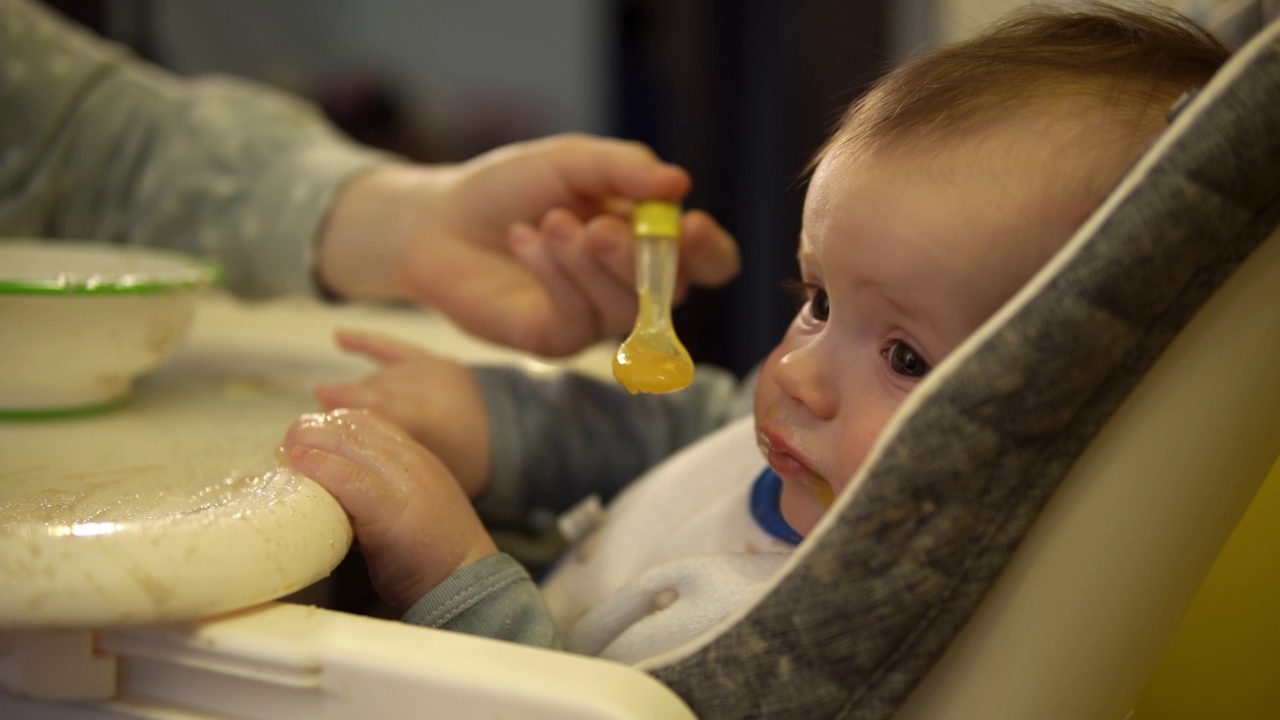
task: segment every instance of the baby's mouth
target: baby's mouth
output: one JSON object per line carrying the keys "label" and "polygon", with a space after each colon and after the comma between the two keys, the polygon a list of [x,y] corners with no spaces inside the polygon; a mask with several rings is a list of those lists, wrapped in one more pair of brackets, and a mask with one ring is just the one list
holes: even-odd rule
{"label": "baby's mouth", "polygon": [[769,465],[784,481],[798,483],[808,488],[823,507],[828,509],[834,503],[835,495],[834,488],[826,478],[812,469],[799,457],[794,452],[786,441],[779,436],[771,440],[769,432],[762,430],[757,432],[757,444]]}

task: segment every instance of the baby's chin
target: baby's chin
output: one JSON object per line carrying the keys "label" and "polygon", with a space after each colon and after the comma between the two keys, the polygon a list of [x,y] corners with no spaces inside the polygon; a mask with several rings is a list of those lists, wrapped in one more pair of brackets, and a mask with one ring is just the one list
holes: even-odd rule
{"label": "baby's chin", "polygon": [[802,486],[794,482],[784,480],[779,505],[782,516],[790,527],[801,535],[807,536],[826,513],[827,509],[810,488]]}

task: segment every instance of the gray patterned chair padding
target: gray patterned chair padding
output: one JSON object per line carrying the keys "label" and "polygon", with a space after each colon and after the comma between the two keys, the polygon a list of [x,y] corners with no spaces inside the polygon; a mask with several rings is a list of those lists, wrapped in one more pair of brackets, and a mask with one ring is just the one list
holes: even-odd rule
{"label": "gray patterned chair padding", "polygon": [[688,655],[651,670],[704,718],[884,718],[892,715],[941,655],[976,608],[1078,455],[1196,310],[1280,222],[1280,23],[1274,23],[1251,43],[1184,109],[1159,144],[1050,267],[1041,290],[997,317],[921,388],[919,401],[870,464],[857,491],[837,506],[838,515],[805,543],[789,573],[743,618]]}

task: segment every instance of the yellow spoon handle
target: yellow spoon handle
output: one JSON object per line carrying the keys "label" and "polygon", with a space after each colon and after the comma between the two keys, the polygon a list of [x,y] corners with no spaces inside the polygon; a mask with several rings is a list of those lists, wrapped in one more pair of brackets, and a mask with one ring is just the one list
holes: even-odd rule
{"label": "yellow spoon handle", "polygon": [[620,346],[613,362],[613,372],[616,379],[630,392],[663,393],[676,391],[689,385],[694,375],[694,366],[688,353],[675,335],[671,311],[678,262],[680,210],[675,203],[652,201],[638,204],[634,216],[636,281],[639,308],[633,332]]}
{"label": "yellow spoon handle", "polygon": [[636,327],[644,332],[665,334],[672,324],[671,312],[678,256],[678,245],[674,237],[637,237],[636,252],[636,280],[640,314],[637,319]]}

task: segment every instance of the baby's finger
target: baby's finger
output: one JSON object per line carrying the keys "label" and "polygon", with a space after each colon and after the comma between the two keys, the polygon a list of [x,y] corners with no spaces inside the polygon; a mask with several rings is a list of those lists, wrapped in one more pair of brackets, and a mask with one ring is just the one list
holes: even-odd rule
{"label": "baby's finger", "polygon": [[284,446],[292,458],[293,448],[299,446],[322,451],[343,457],[381,478],[390,486],[402,484],[406,481],[404,468],[413,461],[406,459],[422,448],[398,427],[370,410],[341,408],[330,412],[305,415],[293,424],[286,434]]}
{"label": "baby's finger", "polygon": [[628,329],[634,320],[636,309],[635,293],[629,281],[620,280],[609,266],[599,263],[588,246],[584,227],[576,217],[564,210],[557,209],[547,213],[542,224],[542,234],[548,238],[551,252],[562,271],[570,277],[593,310],[599,328],[605,336],[620,333]]}
{"label": "baby's finger", "polygon": [[362,384],[356,383],[318,385],[312,393],[320,406],[326,410],[333,410],[339,408],[365,408],[376,409],[381,406],[381,396]]}
{"label": "baby's finger", "polygon": [[369,534],[387,522],[386,509],[398,506],[391,487],[381,481],[363,466],[337,454],[305,445],[294,445],[287,448],[287,458],[292,467],[321,486],[336,499],[351,519],[357,539],[365,541]]}
{"label": "baby's finger", "polygon": [[386,335],[348,329],[338,329],[335,333],[335,339],[338,346],[346,351],[363,355],[383,365],[397,363],[424,353],[421,349]]}

